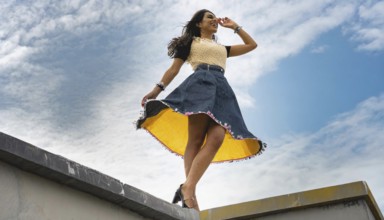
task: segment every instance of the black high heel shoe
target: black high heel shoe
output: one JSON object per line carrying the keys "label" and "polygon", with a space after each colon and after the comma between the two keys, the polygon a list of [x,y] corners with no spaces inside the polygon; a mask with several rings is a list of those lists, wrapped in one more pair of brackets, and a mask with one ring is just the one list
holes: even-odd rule
{"label": "black high heel shoe", "polygon": [[182,185],[180,185],[180,186],[176,191],[173,199],[172,202],[174,204],[179,203],[177,202],[182,201],[181,189]]}
{"label": "black high heel shoe", "polygon": [[193,208],[195,207],[190,207],[184,202],[188,200],[193,200],[194,202],[194,198],[190,198],[184,199],[184,197],[182,193],[182,188],[183,184],[182,183],[175,193],[172,203],[175,204],[179,202],[180,200],[182,203],[182,207],[185,208]]}

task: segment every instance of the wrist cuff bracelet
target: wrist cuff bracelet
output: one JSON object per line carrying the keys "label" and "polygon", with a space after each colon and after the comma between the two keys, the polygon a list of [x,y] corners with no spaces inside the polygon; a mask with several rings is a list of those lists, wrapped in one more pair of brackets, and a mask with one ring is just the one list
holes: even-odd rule
{"label": "wrist cuff bracelet", "polygon": [[165,86],[163,82],[160,82],[155,85],[158,86],[163,92],[165,90]]}
{"label": "wrist cuff bracelet", "polygon": [[234,32],[235,34],[239,32],[242,28],[242,26],[237,26],[234,30]]}

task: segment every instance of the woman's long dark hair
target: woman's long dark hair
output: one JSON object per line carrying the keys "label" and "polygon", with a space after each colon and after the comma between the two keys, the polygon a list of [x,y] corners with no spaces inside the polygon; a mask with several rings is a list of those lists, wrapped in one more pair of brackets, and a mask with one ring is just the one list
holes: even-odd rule
{"label": "woman's long dark hair", "polygon": [[183,27],[182,34],[180,37],[173,38],[169,43],[168,46],[168,56],[172,57],[173,59],[176,52],[176,48],[179,46],[184,46],[189,44],[193,39],[193,37],[200,37],[201,35],[200,28],[196,25],[202,21],[205,13],[208,12],[212,13],[212,12],[206,9],[202,9],[202,10],[197,11],[193,16],[191,20]]}

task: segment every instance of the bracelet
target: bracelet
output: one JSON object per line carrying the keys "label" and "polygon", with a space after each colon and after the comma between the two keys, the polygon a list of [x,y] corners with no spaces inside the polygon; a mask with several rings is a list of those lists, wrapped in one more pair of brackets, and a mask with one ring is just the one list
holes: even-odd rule
{"label": "bracelet", "polygon": [[163,91],[165,90],[165,86],[163,82],[160,82],[155,85],[158,87]]}
{"label": "bracelet", "polygon": [[242,26],[238,26],[234,29],[234,33],[237,34],[242,28]]}

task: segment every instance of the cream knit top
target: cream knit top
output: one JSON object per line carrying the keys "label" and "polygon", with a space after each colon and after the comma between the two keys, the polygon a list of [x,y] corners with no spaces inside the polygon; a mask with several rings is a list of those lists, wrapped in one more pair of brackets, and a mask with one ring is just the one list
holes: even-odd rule
{"label": "cream knit top", "polygon": [[224,70],[226,67],[226,61],[227,55],[229,52],[226,48],[226,47],[220,44],[219,44],[213,40],[201,38],[196,36],[192,42],[189,57],[188,55],[187,62],[192,66],[193,70],[195,70],[199,64],[204,64],[217,65],[223,68]]}

